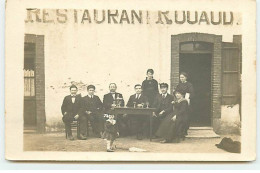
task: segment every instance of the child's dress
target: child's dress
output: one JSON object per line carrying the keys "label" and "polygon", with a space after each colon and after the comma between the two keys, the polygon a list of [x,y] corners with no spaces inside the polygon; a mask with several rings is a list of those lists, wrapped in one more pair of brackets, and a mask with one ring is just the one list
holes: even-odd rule
{"label": "child's dress", "polygon": [[116,139],[117,135],[118,129],[117,130],[116,120],[108,120],[110,119],[106,120],[105,125],[105,130],[103,136],[103,138],[110,141],[114,141]]}

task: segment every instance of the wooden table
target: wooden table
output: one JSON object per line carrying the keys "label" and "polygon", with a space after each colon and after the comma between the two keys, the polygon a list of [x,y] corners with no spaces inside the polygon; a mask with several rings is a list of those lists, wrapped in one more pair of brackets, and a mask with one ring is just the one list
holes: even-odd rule
{"label": "wooden table", "polygon": [[154,108],[138,108],[122,107],[115,107],[113,111],[114,114],[116,115],[120,115],[127,114],[131,116],[132,115],[141,115],[139,116],[145,115],[149,115],[150,117],[150,141],[152,141],[152,121],[153,111],[154,113],[156,109]]}

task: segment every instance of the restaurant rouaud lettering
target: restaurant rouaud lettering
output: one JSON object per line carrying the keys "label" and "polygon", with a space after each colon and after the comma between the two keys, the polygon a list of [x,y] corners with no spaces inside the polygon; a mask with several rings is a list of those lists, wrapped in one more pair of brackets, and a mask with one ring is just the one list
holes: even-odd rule
{"label": "restaurant rouaud lettering", "polygon": [[91,10],[85,9],[38,9],[31,8],[27,9],[27,13],[25,21],[27,23],[35,23],[64,24],[72,22],[76,24],[115,24],[146,24],[169,25],[179,25],[183,24],[198,25],[229,25],[231,26],[235,24],[238,26],[239,22],[235,22],[238,15],[234,15],[234,13],[230,11],[156,11],[134,10],[99,10],[95,9]]}

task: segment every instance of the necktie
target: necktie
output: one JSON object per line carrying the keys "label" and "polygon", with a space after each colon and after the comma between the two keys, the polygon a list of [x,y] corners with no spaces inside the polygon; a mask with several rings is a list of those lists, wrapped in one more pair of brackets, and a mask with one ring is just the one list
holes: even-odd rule
{"label": "necktie", "polygon": [[162,96],[163,100],[165,98],[165,94],[163,94]]}

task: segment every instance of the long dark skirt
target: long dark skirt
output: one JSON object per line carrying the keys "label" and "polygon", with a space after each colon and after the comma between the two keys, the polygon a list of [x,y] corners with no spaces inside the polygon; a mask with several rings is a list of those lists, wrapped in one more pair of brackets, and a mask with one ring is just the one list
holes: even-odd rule
{"label": "long dark skirt", "polygon": [[170,114],[166,116],[162,121],[155,135],[164,139],[165,139],[170,142],[176,137],[176,119],[174,122],[172,119],[174,115],[172,114]]}

